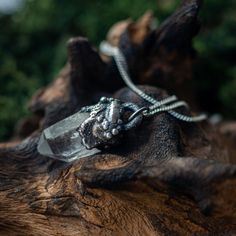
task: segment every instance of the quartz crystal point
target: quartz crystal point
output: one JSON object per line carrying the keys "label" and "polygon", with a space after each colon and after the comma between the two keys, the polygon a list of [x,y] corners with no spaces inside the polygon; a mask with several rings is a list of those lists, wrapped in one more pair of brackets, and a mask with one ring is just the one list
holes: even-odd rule
{"label": "quartz crystal point", "polygon": [[38,145],[38,151],[41,155],[50,157],[61,160],[66,162],[70,162],[81,158],[93,155],[101,151],[95,148],[90,150],[86,149],[86,147],[82,144],[82,140],[78,131],[77,130],[80,125],[89,117],[89,113],[85,112],[78,112],[73,115],[64,119],[47,128],[42,132]]}

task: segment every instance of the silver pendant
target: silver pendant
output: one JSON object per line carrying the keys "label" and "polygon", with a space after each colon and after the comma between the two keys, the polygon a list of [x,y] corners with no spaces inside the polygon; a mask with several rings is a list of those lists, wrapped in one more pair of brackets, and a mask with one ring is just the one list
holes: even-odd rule
{"label": "silver pendant", "polygon": [[42,132],[38,146],[38,152],[43,155],[64,161],[69,162],[101,152],[102,150],[118,144],[124,132],[129,130],[137,126],[141,123],[143,116],[140,107],[133,103],[123,103],[119,100],[111,98],[102,97],[99,102],[99,103],[93,106],[83,107],[80,111],[69,117],[47,128]]}

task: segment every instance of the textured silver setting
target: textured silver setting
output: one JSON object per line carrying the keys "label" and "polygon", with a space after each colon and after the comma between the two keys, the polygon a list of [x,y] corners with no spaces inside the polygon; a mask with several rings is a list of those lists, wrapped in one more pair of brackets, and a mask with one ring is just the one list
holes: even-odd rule
{"label": "textured silver setting", "polygon": [[90,112],[90,116],[81,124],[78,130],[82,139],[82,144],[88,149],[109,147],[118,143],[121,136],[123,132],[131,129],[137,126],[141,123],[143,116],[141,113],[136,116],[131,120],[125,117],[125,113],[129,112],[133,113],[140,109],[136,104],[130,103],[123,103],[119,100],[111,98],[102,97],[99,102],[99,103],[94,106],[85,107],[80,111],[86,112]]}

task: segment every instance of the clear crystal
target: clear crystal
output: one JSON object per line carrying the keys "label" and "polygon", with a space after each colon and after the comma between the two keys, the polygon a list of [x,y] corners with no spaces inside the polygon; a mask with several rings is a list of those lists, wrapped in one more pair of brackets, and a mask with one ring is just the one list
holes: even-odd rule
{"label": "clear crystal", "polygon": [[89,113],[84,113],[78,112],[73,115],[61,121],[60,121],[46,129],[42,132],[38,145],[38,152],[42,155],[68,162],[70,162],[84,157],[91,156],[101,151],[95,148],[89,150],[83,145],[81,141],[82,141],[78,131],[77,130],[82,122],[89,117]]}

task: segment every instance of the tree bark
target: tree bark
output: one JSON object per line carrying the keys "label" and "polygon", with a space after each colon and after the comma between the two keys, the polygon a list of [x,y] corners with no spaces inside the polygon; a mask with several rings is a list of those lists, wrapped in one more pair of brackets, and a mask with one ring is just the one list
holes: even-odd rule
{"label": "tree bark", "polygon": [[[25,120],[17,129],[17,141],[0,145],[0,235],[116,235],[236,235],[236,165],[236,154],[234,145],[236,134],[235,124],[223,124],[219,127],[211,125],[208,121],[197,124],[189,124],[177,120],[166,113],[161,114],[144,121],[138,129],[130,131],[124,138],[120,146],[114,148],[108,152],[85,158],[73,163],[65,163],[40,155],[37,151],[37,144],[42,130],[79,110],[83,106],[96,103],[101,96],[112,96],[121,100],[146,105],[144,101],[124,86],[113,60],[97,53],[86,39],[80,37],[71,39],[68,43],[68,63],[51,85],[37,92],[30,102],[29,107],[33,114],[30,120]],[[197,107],[197,100],[194,96],[194,90],[190,85],[192,78],[192,67],[196,54],[192,46],[192,40],[199,30],[197,17],[201,1],[187,0],[157,29],[151,29],[152,14],[148,12],[136,22],[128,21],[116,24],[108,33],[108,41],[112,44],[120,47],[127,60],[132,78],[143,90],[159,99],[168,96],[166,90],[188,101],[190,105]],[[189,114],[190,111],[180,108],[181,112]]]}

